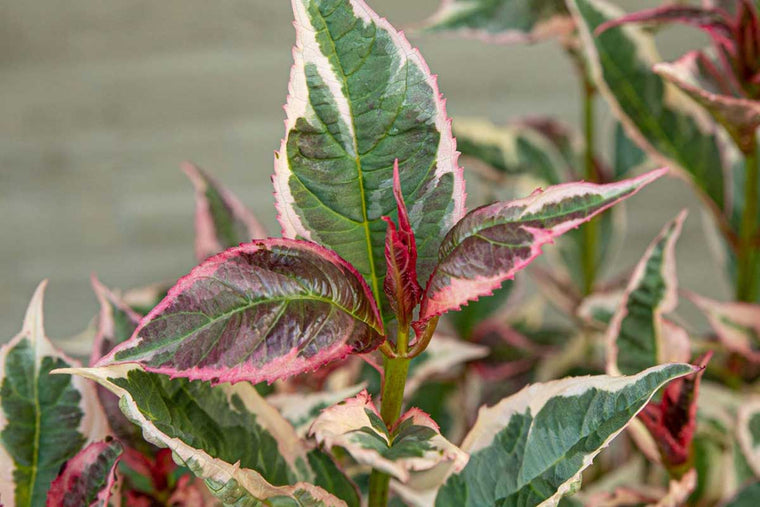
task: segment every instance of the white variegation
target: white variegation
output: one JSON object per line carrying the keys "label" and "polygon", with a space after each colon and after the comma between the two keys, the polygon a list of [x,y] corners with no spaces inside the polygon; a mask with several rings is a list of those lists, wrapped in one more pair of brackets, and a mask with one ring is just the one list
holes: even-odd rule
{"label": "white variegation", "polygon": [[685,292],[686,296],[703,312],[718,338],[726,348],[742,355],[754,362],[760,362],[760,345],[757,341],[760,337],[760,305],[751,303],[735,302],[721,302],[690,292]]}
{"label": "white variegation", "polygon": [[[76,375],[99,383],[120,398],[120,407],[127,417],[142,429],[144,438],[154,445],[171,449],[173,458],[179,465],[187,466],[195,475],[203,479],[213,494],[223,502],[233,504],[240,501],[249,502],[254,499],[264,501],[273,497],[294,497],[300,492],[305,492],[325,506],[346,506],[344,502],[316,486],[301,481],[291,486],[274,486],[269,483],[256,471],[239,467],[239,463],[227,463],[208,454],[205,450],[192,447],[180,439],[168,435],[160,431],[151,420],[142,413],[129,392],[108,379],[125,379],[131,370],[142,370],[141,366],[135,363],[126,363],[94,368],[69,368],[56,370],[55,373]],[[242,388],[242,382],[237,388],[233,387],[235,394]],[[252,391],[253,386],[247,385]],[[247,394],[243,399],[250,398]]]}
{"label": "white variegation", "polygon": [[[668,223],[650,244],[632,273],[624,293],[606,331],[607,355],[607,372],[612,375],[621,375],[618,363],[618,347],[617,343],[623,321],[629,316],[627,307],[631,293],[637,290],[644,279],[648,264],[664,238],[666,242],[662,250],[662,264],[659,272],[662,277],[665,291],[657,306],[653,308],[655,336],[651,338],[657,342],[657,360],[651,365],[673,362],[687,362],[690,358],[690,343],[688,335],[680,326],[665,320],[662,316],[673,311],[678,305],[678,282],[676,270],[675,249],[688,211],[684,208],[672,222]],[[645,341],[651,337],[640,337]]]}
{"label": "white variegation", "polygon": [[489,349],[484,346],[475,344],[440,333],[436,333],[423,354],[412,363],[412,370],[405,389],[405,397],[409,397],[430,377],[441,374],[451,374],[457,371],[458,367],[469,361],[485,357],[489,354]]}
{"label": "white variegation", "polygon": [[[414,408],[401,415],[395,424],[396,428],[411,420],[412,425],[426,427],[434,431],[435,435],[424,443],[432,448],[423,451],[421,456],[405,456],[392,460],[385,457],[371,446],[364,446],[358,437],[363,438],[369,435],[382,441],[390,448],[393,444],[393,428],[386,433],[374,426],[383,422],[366,389],[356,396],[327,409],[316,419],[309,432],[321,444],[328,448],[339,446],[345,448],[356,461],[386,473],[403,482],[407,482],[411,476],[411,472],[428,471],[440,466],[460,471],[467,463],[468,455],[440,435],[438,426],[428,415]],[[372,412],[376,417],[374,422],[366,412]]]}
{"label": "white variegation", "polygon": [[749,465],[757,477],[760,477],[760,431],[758,421],[760,421],[760,397],[755,396],[748,399],[744,399],[737,412],[737,439],[741,449]]}
{"label": "white variegation", "polygon": [[[36,367],[39,368],[44,357],[60,358],[68,364],[77,367],[80,363],[68,357],[54,346],[45,334],[43,314],[43,302],[47,280],[43,280],[37,287],[27,308],[21,332],[0,348],[0,386],[5,378],[5,366],[7,354],[23,340],[29,341],[34,352],[36,360]],[[77,431],[86,438],[85,445],[95,441],[103,440],[110,432],[108,421],[100,404],[94,385],[80,378],[73,378],[71,386],[80,393],[80,408],[83,414]],[[13,476],[15,465],[10,455],[0,443],[0,499],[7,505],[14,505],[15,483]],[[8,415],[0,408],[0,432],[2,432],[8,423]],[[39,374],[35,373],[33,377],[36,382]]]}
{"label": "white variegation", "polygon": [[337,390],[309,393],[286,393],[269,395],[266,399],[267,403],[276,408],[289,423],[293,425],[299,437],[305,437],[312,423],[317,416],[316,412],[333,405],[347,398],[354,396],[367,387],[365,382]]}

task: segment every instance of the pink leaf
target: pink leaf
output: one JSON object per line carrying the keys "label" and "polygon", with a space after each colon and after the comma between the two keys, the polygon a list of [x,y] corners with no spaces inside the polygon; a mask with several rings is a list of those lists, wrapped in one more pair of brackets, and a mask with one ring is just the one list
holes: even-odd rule
{"label": "pink leaf", "polygon": [[408,326],[413,314],[414,309],[420,301],[422,290],[417,280],[417,273],[416,269],[417,255],[415,237],[408,216],[401,189],[398,165],[398,159],[394,163],[393,189],[398,211],[398,229],[389,216],[382,219],[388,223],[385,247],[385,253],[387,268],[384,284],[384,291],[399,322],[404,327]]}
{"label": "pink leaf", "polygon": [[51,483],[47,498],[47,507],[56,507],[65,505],[94,506],[109,505],[109,501],[116,479],[115,470],[123,450],[122,445],[116,440],[108,438],[103,441],[93,442],[68,461],[56,479]]}

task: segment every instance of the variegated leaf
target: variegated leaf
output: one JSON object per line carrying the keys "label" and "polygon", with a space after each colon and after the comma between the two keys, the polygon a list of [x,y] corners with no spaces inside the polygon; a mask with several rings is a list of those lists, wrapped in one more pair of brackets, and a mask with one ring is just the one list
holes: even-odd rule
{"label": "variegated leaf", "polygon": [[718,209],[723,209],[725,200],[724,171],[728,171],[722,160],[715,129],[703,111],[679,90],[652,70],[652,65],[658,60],[652,36],[636,26],[628,25],[612,28],[595,37],[594,31],[607,21],[620,17],[621,11],[602,0],[567,0],[577,24],[595,82],[630,137],[656,160],[685,172]]}
{"label": "variegated leaf", "polygon": [[686,291],[686,296],[703,312],[718,338],[726,348],[756,363],[760,362],[760,304],[733,302],[720,302]]}
{"label": "variegated leaf", "polygon": [[[194,474],[205,481],[211,492],[226,504],[255,504],[254,500],[272,502],[288,499],[296,505],[345,505],[344,500],[355,505],[355,499],[339,499],[318,486],[326,478],[317,475],[312,467],[308,449],[285,419],[257,393],[255,388],[247,382],[212,386],[209,382],[174,378],[146,371],[139,364],[118,364],[103,367],[62,369],[56,373],[70,373],[94,380],[117,395],[125,415],[142,429],[144,438],[156,446],[169,448],[177,464],[188,467]],[[336,474],[328,480],[347,481]]]}
{"label": "variegated leaf", "polygon": [[675,246],[687,214],[683,210],[677,218],[666,225],[661,232],[649,246],[634,270],[618,307],[606,331],[607,351],[607,371],[612,375],[624,374],[629,375],[655,365],[670,362],[689,361],[690,353],[688,336],[678,326],[663,319],[663,315],[674,310],[678,303],[678,285],[675,260]]}
{"label": "variegated leaf", "polygon": [[311,393],[292,393],[272,394],[266,398],[267,402],[276,408],[293,426],[299,435],[305,437],[311,425],[323,410],[345,399],[356,395],[367,387],[365,382],[333,391],[323,391]]}
{"label": "variegated leaf", "polygon": [[428,346],[420,356],[414,358],[409,367],[408,378],[405,389],[405,396],[411,396],[426,380],[437,375],[453,375],[467,362],[487,356],[490,352],[487,347],[475,344],[450,336],[440,333],[436,333]]}
{"label": "variegated leaf", "polygon": [[573,30],[573,24],[563,0],[442,0],[439,10],[425,22],[424,30],[430,32],[449,32],[468,37],[474,37],[494,43],[534,42],[549,38],[569,36]]}
{"label": "variegated leaf", "polygon": [[507,175],[518,174],[526,174],[550,185],[563,183],[571,179],[576,161],[576,141],[564,124],[545,119],[517,121],[506,125],[497,125],[487,120],[475,118],[457,118],[453,125],[458,150],[465,156],[474,158]]}
{"label": "variegated leaf", "polygon": [[49,488],[64,463],[75,456],[85,444],[103,439],[109,431],[108,424],[97,397],[94,386],[85,380],[50,375],[51,370],[62,367],[79,366],[77,362],[67,357],[53,346],[45,334],[43,319],[43,299],[46,282],[42,282],[36,290],[28,307],[21,332],[0,349],[0,499],[5,505],[44,506]]}
{"label": "variegated leaf", "polygon": [[185,163],[181,166],[195,188],[196,209],[195,214],[195,244],[196,256],[199,262],[228,248],[256,239],[263,239],[267,237],[266,231],[249,209],[233,194],[198,167],[190,163]]}
{"label": "variegated leaf", "polygon": [[116,468],[124,448],[118,440],[107,439],[102,441],[92,443],[79,452],[76,456],[67,461],[59,476],[53,481],[47,496],[47,507],[76,506],[108,507],[110,498],[116,483]]}
{"label": "variegated leaf", "polygon": [[737,438],[741,449],[747,462],[756,476],[760,478],[760,397],[753,397],[745,400],[738,409],[737,416]]}
{"label": "variegated leaf", "polygon": [[442,236],[464,214],[464,182],[444,105],[435,80],[418,51],[412,48],[404,36],[369,8],[363,0],[293,0],[297,40],[286,108],[286,135],[275,158],[274,182],[279,219],[285,237],[309,239],[331,248],[359,270],[380,302],[385,271],[384,253],[385,225],[381,216],[395,216],[396,205],[392,189],[393,161],[398,158],[403,199],[410,204],[409,218],[418,241],[418,275],[421,282],[430,275]]}
{"label": "variegated leaf", "polygon": [[429,416],[418,409],[413,408],[401,415],[393,427],[388,428],[385,424],[367,392],[363,391],[353,398],[348,399],[323,411],[313,424],[310,433],[316,437],[317,441],[329,448],[336,446],[344,447],[356,461],[387,473],[404,482],[408,480],[411,472],[430,470],[439,466],[452,467],[456,470],[461,470],[467,462],[467,455],[440,435],[438,426]]}
{"label": "variegated leaf", "polygon": [[100,307],[96,322],[96,333],[89,364],[94,364],[116,346],[122,343],[130,338],[139,324],[142,317],[116,294],[104,285],[93,275],[90,280]]}
{"label": "variegated leaf", "polygon": [[624,178],[638,168],[646,166],[649,159],[646,154],[627,134],[624,127],[620,122],[616,122],[614,131],[613,148],[612,175],[612,180],[618,180]]}
{"label": "variegated leaf", "polygon": [[145,317],[131,339],[119,346],[99,362],[100,366],[115,362],[138,362],[150,371],[195,379],[234,382],[244,380],[251,382],[271,381],[315,369],[323,364],[353,352],[364,352],[374,349],[382,340],[382,325],[372,294],[361,276],[345,261],[329,250],[309,242],[283,239],[267,239],[230,249],[203,262],[175,285],[164,300]]}
{"label": "variegated leaf", "polygon": [[481,407],[476,423],[463,442],[462,448],[470,454],[470,461],[461,473],[452,475],[438,492],[435,501],[435,506],[528,505],[556,506],[562,497],[578,488],[581,474],[591,463],[595,456],[617,436],[645,405],[656,391],[668,381],[695,371],[690,365],[672,364],[651,368],[636,375],[627,377],[600,376],[571,378],[530,386],[492,407]]}
{"label": "variegated leaf", "polygon": [[636,178],[612,184],[570,183],[551,187],[544,191],[538,191],[523,199],[509,202],[500,202],[478,208],[470,212],[449,232],[440,248],[439,262],[427,285],[420,313],[421,322],[443,313],[457,309],[468,302],[489,294],[506,280],[510,279],[541,253],[542,246],[553,241],[557,237],[589,220],[594,216],[630,196],[665,173],[664,169],[651,172]]}
{"label": "variegated leaf", "polygon": [[620,306],[624,296],[624,290],[611,290],[609,291],[599,292],[593,293],[585,298],[578,307],[576,312],[578,317],[587,323],[602,326],[606,329]]}
{"label": "variegated leaf", "polygon": [[724,75],[713,51],[691,51],[673,63],[659,63],[654,66],[654,71],[677,86],[703,107],[725,128],[743,152],[749,151],[754,144],[757,129],[760,124],[760,101],[752,100],[724,89],[723,83],[731,80],[724,79],[718,80]]}

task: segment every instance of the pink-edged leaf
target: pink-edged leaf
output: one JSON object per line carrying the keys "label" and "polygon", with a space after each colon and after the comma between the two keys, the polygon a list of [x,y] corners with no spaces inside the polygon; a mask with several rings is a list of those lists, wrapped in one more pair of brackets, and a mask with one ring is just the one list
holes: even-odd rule
{"label": "pink-edged leaf", "polygon": [[416,269],[417,257],[416,242],[402,194],[398,166],[398,159],[394,163],[393,190],[397,205],[398,219],[398,229],[390,217],[382,217],[387,224],[385,251],[386,264],[387,268],[384,284],[384,290],[392,310],[403,327],[407,327],[411,320],[414,309],[420,301],[422,289],[418,282]]}
{"label": "pink-edged leaf", "polygon": [[195,222],[196,235],[195,242],[196,258],[201,261],[228,248],[256,239],[262,239],[267,237],[266,230],[251,212],[237,197],[194,164],[186,163],[181,166],[194,186],[196,203]]}
{"label": "pink-edged leaf", "polygon": [[677,379],[666,386],[661,399],[657,402],[650,402],[638,416],[655,440],[664,464],[670,469],[677,469],[689,463],[691,456],[691,445],[696,427],[697,401],[700,381],[707,364],[712,356],[712,352],[708,352],[697,360],[695,364],[700,370],[691,375]]}
{"label": "pink-edged leaf", "polygon": [[360,275],[345,261],[332,251],[310,242],[284,239],[267,239],[232,248],[201,263],[171,289],[165,299],[144,318],[132,337],[101,360],[98,365],[126,362],[139,362],[147,371],[216,382],[271,381],[315,369],[323,364],[355,352],[368,352],[381,344],[383,333],[382,321],[370,290]]}
{"label": "pink-edged leaf", "polygon": [[760,363],[760,304],[737,302],[721,302],[704,297],[691,292],[685,292],[686,297],[692,301],[705,315],[718,338],[727,349],[744,357],[755,363]]}
{"label": "pink-edged leaf", "polygon": [[201,479],[188,475],[184,475],[178,480],[174,491],[168,501],[168,505],[175,507],[217,507],[219,504],[218,500],[210,493],[208,488]]}
{"label": "pink-edged leaf", "polygon": [[673,220],[666,225],[650,245],[634,270],[618,307],[607,329],[607,369],[610,374],[632,374],[657,364],[687,361],[690,357],[688,336],[677,326],[664,320],[662,316],[674,310],[678,303],[678,286],[675,257],[675,249],[686,215],[685,209]]}
{"label": "pink-edged leaf", "polygon": [[51,484],[47,499],[47,507],[72,506],[107,506],[116,481],[116,467],[123,451],[123,445],[117,440],[108,438],[105,440],[91,443],[66,463],[61,473]]}
{"label": "pink-edged leaf", "polygon": [[541,253],[542,246],[553,241],[557,237],[589,220],[606,209],[623,200],[666,173],[667,169],[659,169],[630,180],[604,185],[580,182],[553,186],[544,191],[538,191],[526,198],[509,202],[500,202],[478,208],[469,213],[453,227],[442,243],[439,253],[439,261],[426,287],[418,327],[430,318],[459,308],[468,302],[489,294],[506,280],[511,278]]}
{"label": "pink-edged leaf", "polygon": [[319,443],[327,447],[340,446],[346,449],[358,462],[386,472],[402,482],[408,482],[412,472],[427,471],[438,467],[451,468],[458,472],[467,464],[468,456],[441,435],[437,424],[426,414],[417,408],[413,408],[402,414],[392,427],[387,427],[366,390],[357,395],[327,409],[316,419],[310,430]]}
{"label": "pink-edged leaf", "polygon": [[718,9],[673,4],[675,5],[665,5],[628,14],[618,18],[605,22],[595,29],[594,34],[598,35],[612,28],[631,23],[679,23],[697,27],[705,30],[709,33],[726,37],[730,35],[732,30],[732,22],[725,12]]}
{"label": "pink-edged leaf", "polygon": [[707,110],[729,133],[743,152],[751,150],[757,129],[760,124],[760,101],[750,99],[731,92],[731,81],[725,78],[725,73],[706,52],[693,51],[688,53],[674,63],[659,63],[654,66],[655,72],[676,85]]}

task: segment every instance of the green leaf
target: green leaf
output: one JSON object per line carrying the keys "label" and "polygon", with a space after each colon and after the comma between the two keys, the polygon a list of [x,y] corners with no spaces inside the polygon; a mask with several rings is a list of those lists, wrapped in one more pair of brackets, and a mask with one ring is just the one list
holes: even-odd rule
{"label": "green leaf", "polygon": [[93,385],[80,379],[50,375],[52,369],[79,365],[55,348],[45,335],[42,306],[46,282],[42,282],[38,287],[28,307],[21,332],[0,349],[0,499],[8,506],[44,506],[50,485],[65,462],[76,455],[86,443],[103,439],[108,431],[108,424],[101,408]]}
{"label": "green leaf", "polygon": [[462,472],[451,476],[437,494],[434,505],[459,507],[489,505],[557,505],[561,497],[577,489],[582,471],[589,466],[596,455],[618,435],[645,405],[656,391],[670,380],[693,372],[694,368],[685,364],[673,364],[655,367],[630,377],[614,377],[604,376],[569,378],[544,384],[534,384],[492,407],[481,407],[476,423],[461,446],[470,455],[470,461]]}
{"label": "green leaf", "polygon": [[691,358],[688,334],[678,326],[664,319],[663,314],[672,312],[678,304],[678,285],[675,260],[675,246],[687,214],[684,209],[675,220],[667,224],[651,244],[637,265],[629,281],[625,292],[607,330],[607,371],[611,374],[632,374],[649,367],[667,362],[685,362]]}
{"label": "green leaf", "polygon": [[491,43],[535,42],[546,38],[569,36],[573,30],[573,24],[563,0],[442,0],[439,10],[425,22],[424,30],[430,32],[452,32],[459,35],[479,38]]}
{"label": "green leaf", "polygon": [[620,17],[622,11],[600,0],[567,0],[578,26],[586,55],[596,84],[630,137],[658,161],[685,172],[717,209],[724,210],[724,166],[714,128],[704,112],[673,85],[666,81],[652,70],[653,63],[658,62],[652,36],[639,27],[628,25],[612,28],[597,36],[593,32],[606,21]]}
{"label": "green leaf", "polygon": [[613,180],[618,180],[625,177],[632,172],[646,163],[648,159],[646,152],[639,147],[627,134],[624,127],[620,122],[616,122],[613,137],[613,149],[612,176]]}
{"label": "green leaf", "polygon": [[201,261],[228,248],[237,246],[242,243],[267,237],[266,231],[250,210],[246,208],[238,198],[208,175],[201,168],[186,162],[182,167],[195,189],[196,208],[195,219],[195,247],[197,260]]}
{"label": "green leaf", "polygon": [[212,493],[225,503],[246,502],[269,500],[273,503],[287,498],[299,505],[340,505],[339,499],[320,488],[307,483],[316,480],[316,473],[311,467],[306,447],[286,420],[258,394],[253,386],[246,382],[213,386],[208,382],[174,378],[145,371],[137,363],[103,367],[63,369],[57,373],[71,373],[95,380],[118,396],[125,415],[142,429],[144,438],[156,446],[170,448],[178,465],[186,466],[197,476],[205,481]]}
{"label": "green leaf", "polygon": [[439,467],[451,467],[460,471],[467,461],[467,455],[440,435],[438,426],[428,415],[414,408],[401,415],[393,427],[388,428],[365,390],[355,397],[346,400],[323,411],[312,426],[310,433],[316,437],[317,441],[328,449],[337,446],[345,448],[356,461],[389,474],[403,482],[408,482],[411,472],[427,471]]}
{"label": "green leaf", "polygon": [[747,486],[738,493],[735,497],[725,504],[728,507],[754,507],[760,504],[760,480]]}
{"label": "green leaf", "polygon": [[282,239],[267,239],[230,249],[201,263],[171,289],[166,298],[143,319],[131,339],[123,343],[96,364],[101,366],[116,362],[139,362],[149,371],[202,380],[269,382],[315,369],[332,360],[342,358],[353,352],[367,352],[377,347],[382,340],[382,324],[373,296],[361,276],[345,261],[329,250],[310,242]]}
{"label": "green leaf", "polygon": [[421,55],[389,23],[371,10],[362,0],[294,0],[297,40],[286,108],[286,133],[275,161],[274,187],[284,237],[309,239],[335,250],[364,276],[378,301],[383,301],[382,284],[386,273],[384,251],[386,225],[381,216],[397,217],[392,188],[394,160],[398,158],[403,199],[410,204],[409,217],[418,242],[418,279],[423,284],[432,270],[442,236],[464,213],[464,182],[443,101],[435,81]]}

